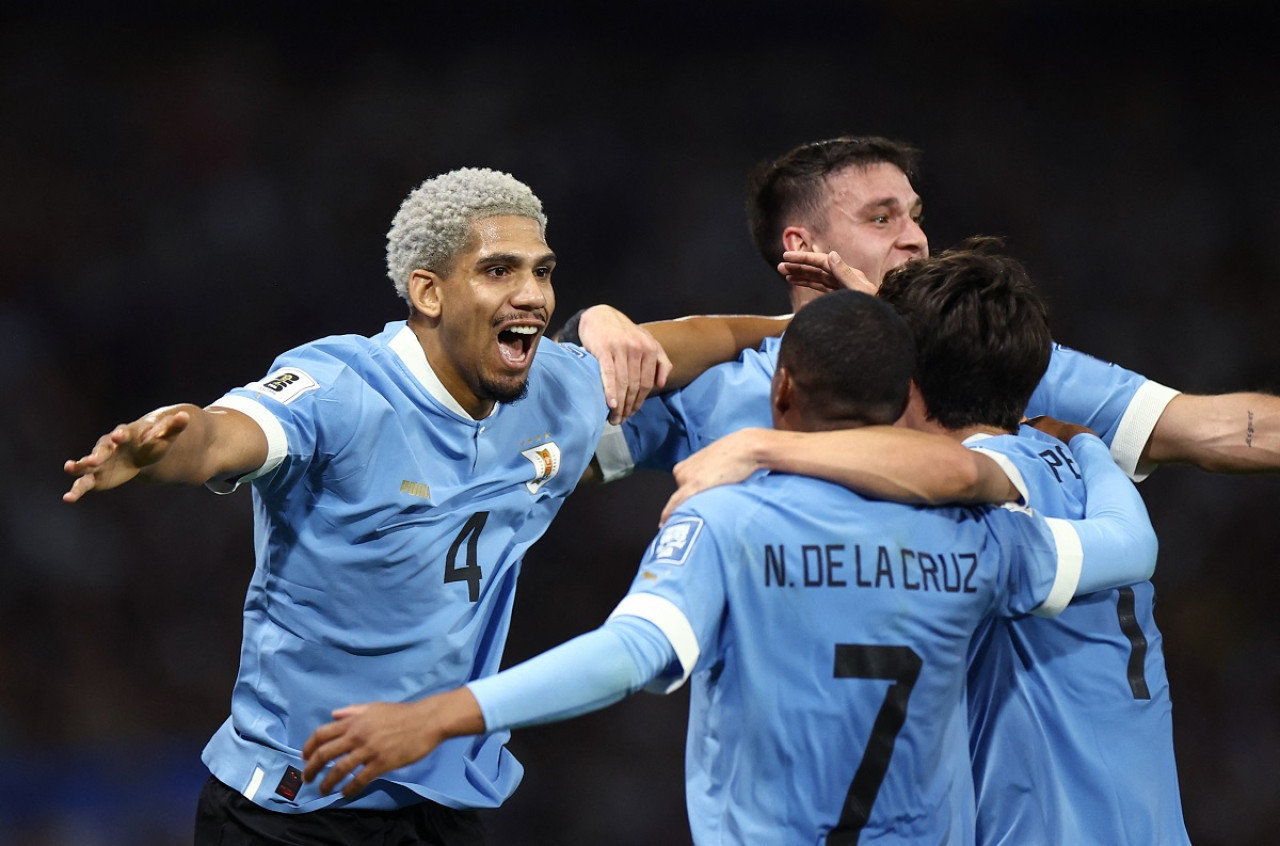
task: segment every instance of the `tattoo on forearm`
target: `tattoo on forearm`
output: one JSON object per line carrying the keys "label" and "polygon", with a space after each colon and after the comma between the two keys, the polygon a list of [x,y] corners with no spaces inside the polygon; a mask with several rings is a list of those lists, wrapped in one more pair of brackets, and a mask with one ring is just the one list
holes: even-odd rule
{"label": "tattoo on forearm", "polygon": [[1254,433],[1254,414],[1251,410],[1247,412],[1248,418],[1246,441],[1246,446],[1251,447]]}

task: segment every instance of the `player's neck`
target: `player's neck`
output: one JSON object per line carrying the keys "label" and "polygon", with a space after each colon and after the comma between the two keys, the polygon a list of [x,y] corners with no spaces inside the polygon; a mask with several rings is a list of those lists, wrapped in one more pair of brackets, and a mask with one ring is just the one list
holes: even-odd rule
{"label": "player's neck", "polygon": [[950,437],[962,442],[975,435],[1003,435],[1012,434],[1010,431],[997,426],[980,424],[956,429],[945,429],[941,431]]}

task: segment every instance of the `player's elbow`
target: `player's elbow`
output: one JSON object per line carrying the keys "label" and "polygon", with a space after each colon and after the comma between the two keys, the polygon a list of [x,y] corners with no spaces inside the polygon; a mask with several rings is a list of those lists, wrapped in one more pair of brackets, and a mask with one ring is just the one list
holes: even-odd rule
{"label": "player's elbow", "polygon": [[930,484],[920,492],[922,502],[929,505],[937,505],[951,503],[979,503],[990,502],[996,499],[990,485],[990,476],[982,471],[982,466],[975,458],[976,454],[966,448],[954,453],[952,457],[935,465],[935,472],[930,474]]}
{"label": "player's elbow", "polygon": [[1129,558],[1141,573],[1135,581],[1148,580],[1154,575],[1158,553],[1158,540],[1154,528],[1148,518],[1137,521],[1128,532],[1129,538],[1128,543],[1130,550]]}

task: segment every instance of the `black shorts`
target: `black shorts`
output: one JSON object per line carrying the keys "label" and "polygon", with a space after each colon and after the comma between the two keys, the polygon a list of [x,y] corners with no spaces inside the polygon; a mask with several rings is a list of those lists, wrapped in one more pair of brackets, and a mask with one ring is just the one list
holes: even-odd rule
{"label": "black shorts", "polygon": [[323,809],[311,812],[294,814],[271,811],[259,806],[211,776],[201,792],[196,815],[195,846],[380,846],[484,846],[484,830],[479,811],[454,809],[429,801],[392,810]]}

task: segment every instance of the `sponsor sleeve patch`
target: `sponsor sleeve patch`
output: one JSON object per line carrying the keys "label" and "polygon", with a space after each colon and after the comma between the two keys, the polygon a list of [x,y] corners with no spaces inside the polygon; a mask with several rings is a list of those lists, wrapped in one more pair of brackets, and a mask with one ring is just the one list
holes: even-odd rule
{"label": "sponsor sleeve patch", "polygon": [[284,368],[274,372],[260,382],[251,383],[249,387],[258,389],[264,396],[269,396],[282,403],[290,403],[306,392],[318,388],[318,383],[303,370],[296,368]]}
{"label": "sponsor sleeve patch", "polygon": [[687,517],[668,523],[654,542],[651,560],[655,563],[663,563],[680,565],[684,564],[703,527],[703,519],[695,517]]}

